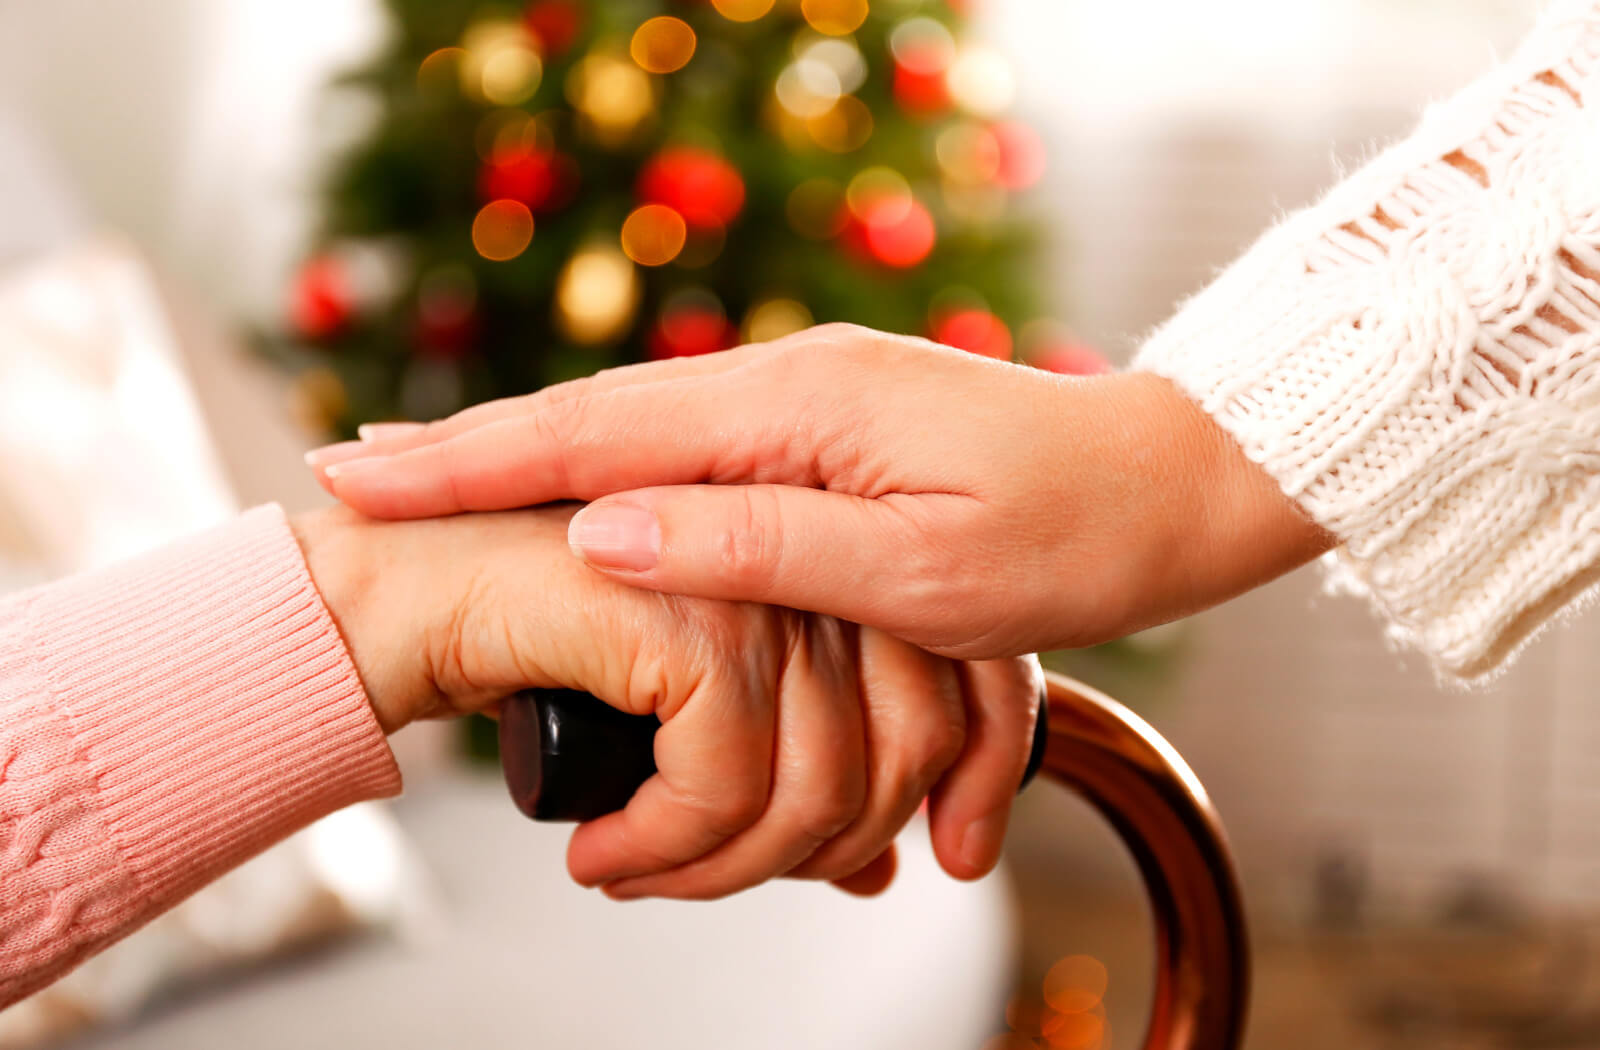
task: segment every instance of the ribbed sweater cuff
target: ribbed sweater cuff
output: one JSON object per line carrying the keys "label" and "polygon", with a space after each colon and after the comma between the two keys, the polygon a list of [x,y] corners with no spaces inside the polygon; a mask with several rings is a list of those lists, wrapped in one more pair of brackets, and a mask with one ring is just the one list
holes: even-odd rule
{"label": "ribbed sweater cuff", "polygon": [[38,592],[29,610],[36,655],[96,783],[100,812],[153,914],[301,827],[348,804],[398,793],[400,776],[342,639],[312,581],[281,509],[266,506],[226,526],[121,566],[72,579]]}

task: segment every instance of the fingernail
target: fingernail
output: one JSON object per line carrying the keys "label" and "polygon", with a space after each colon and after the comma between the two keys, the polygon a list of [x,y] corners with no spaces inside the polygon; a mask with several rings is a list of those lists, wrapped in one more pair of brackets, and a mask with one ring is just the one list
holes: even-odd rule
{"label": "fingernail", "polygon": [[960,847],[961,858],[977,874],[987,873],[997,863],[1003,842],[1008,816],[1005,811],[998,811],[973,821],[964,831]]}
{"label": "fingernail", "polygon": [[325,474],[329,479],[346,478],[356,474],[368,471],[385,464],[390,458],[386,456],[371,456],[362,458],[331,464],[325,468]]}
{"label": "fingernail", "polygon": [[653,512],[635,504],[613,502],[591,505],[579,511],[569,523],[569,544],[580,558],[598,567],[636,571],[649,570],[658,564],[661,548],[661,533],[659,523]]}
{"label": "fingernail", "polygon": [[358,437],[363,442],[370,442],[378,440],[410,436],[424,429],[424,424],[409,422],[375,422],[358,425]]}
{"label": "fingernail", "polygon": [[365,453],[367,447],[360,441],[345,441],[324,446],[307,452],[304,457],[306,464],[313,468],[325,465]]}

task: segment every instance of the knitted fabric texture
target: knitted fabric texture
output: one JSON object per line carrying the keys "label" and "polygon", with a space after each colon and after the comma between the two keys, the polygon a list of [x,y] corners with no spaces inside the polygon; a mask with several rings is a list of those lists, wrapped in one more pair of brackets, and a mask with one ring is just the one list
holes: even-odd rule
{"label": "knitted fabric texture", "polygon": [[1175,380],[1315,519],[1343,541],[1329,561],[1333,586],[1370,596],[1399,642],[1421,649],[1445,673],[1470,679],[1494,672],[1547,620],[1593,591],[1600,557],[1600,5],[1590,0],[1553,7],[1507,65],[1426,114],[1418,129],[1308,209],[1273,230],[1148,341],[1135,365]]}
{"label": "knitted fabric texture", "polygon": [[0,602],[0,1008],[44,985],[83,958],[157,915],[211,879],[314,820],[347,804],[397,793],[399,776],[346,649],[311,579],[281,511],[265,507],[222,529],[107,571],[77,577]]}

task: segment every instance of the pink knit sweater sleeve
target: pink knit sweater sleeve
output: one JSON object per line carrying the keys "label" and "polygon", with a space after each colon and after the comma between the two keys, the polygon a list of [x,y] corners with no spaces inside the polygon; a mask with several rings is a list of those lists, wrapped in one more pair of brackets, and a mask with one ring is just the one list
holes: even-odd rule
{"label": "pink knit sweater sleeve", "polygon": [[313,820],[354,802],[397,794],[400,777],[347,651],[315,587],[281,510],[271,506],[251,512],[235,523],[134,561],[0,601],[0,1007],[12,1003],[171,906],[203,884]]}

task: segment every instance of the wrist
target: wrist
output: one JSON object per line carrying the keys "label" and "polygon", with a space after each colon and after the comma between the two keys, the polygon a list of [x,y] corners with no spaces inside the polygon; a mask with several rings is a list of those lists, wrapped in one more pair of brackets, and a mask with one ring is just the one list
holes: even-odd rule
{"label": "wrist", "polygon": [[367,522],[340,506],[291,516],[289,525],[300,547],[313,582],[345,644],[381,730],[389,735],[413,720],[426,690],[414,642],[403,621],[407,603],[393,601],[389,593],[393,583],[379,562],[382,546],[372,532],[385,527]]}
{"label": "wrist", "polygon": [[1178,616],[1230,599],[1311,561],[1338,544],[1335,537],[1312,520],[1282,489],[1264,467],[1250,460],[1236,440],[1170,380],[1153,373],[1132,372],[1122,377],[1140,408],[1136,414],[1147,430],[1141,438],[1162,451],[1172,469],[1157,480],[1177,495],[1168,505],[1167,526],[1171,541],[1168,564],[1180,589]]}

